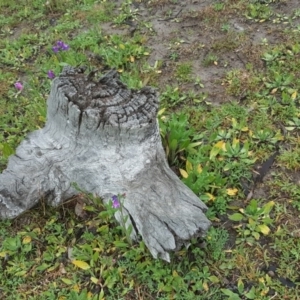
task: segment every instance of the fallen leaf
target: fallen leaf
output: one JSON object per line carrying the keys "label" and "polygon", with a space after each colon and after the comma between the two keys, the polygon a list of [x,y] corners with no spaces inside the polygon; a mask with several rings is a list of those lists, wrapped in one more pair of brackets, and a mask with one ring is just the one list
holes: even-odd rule
{"label": "fallen leaf", "polygon": [[184,178],[188,178],[188,174],[185,170],[180,168],[179,170],[182,177]]}
{"label": "fallen leaf", "polygon": [[203,282],[203,287],[206,292],[210,290],[209,289],[207,282]]}
{"label": "fallen leaf", "polygon": [[189,172],[193,170],[193,168],[192,163],[188,160],[186,160],[186,170]]}
{"label": "fallen leaf", "polygon": [[78,294],[80,290],[80,286],[77,284],[76,284],[73,286],[73,290],[77,292]]}
{"label": "fallen leaf", "polygon": [[258,228],[260,231],[261,232],[265,235],[268,235],[270,231],[270,229],[267,225],[263,224],[259,225],[258,224]]}
{"label": "fallen leaf", "polygon": [[27,244],[31,242],[31,240],[32,240],[30,236],[25,236],[23,239],[23,244]]}
{"label": "fallen leaf", "polygon": [[226,188],[227,194],[228,195],[233,196],[237,194],[238,190],[237,188],[233,188],[232,190],[232,188],[228,188],[227,190]]}
{"label": "fallen leaf", "polygon": [[209,197],[209,200],[214,201],[215,199],[215,198],[212,194],[208,193],[204,193]]}
{"label": "fallen leaf", "polygon": [[202,173],[203,170],[201,165],[199,164],[197,167],[197,171],[199,174]]}
{"label": "fallen leaf", "polygon": [[72,262],[73,264],[81,269],[86,270],[90,268],[89,264],[83,261],[79,260],[73,260]]}
{"label": "fallen leaf", "polygon": [[7,256],[7,252],[5,251],[1,252],[0,253],[0,257],[6,258],[5,257]]}
{"label": "fallen leaf", "polygon": [[91,280],[94,284],[98,284],[99,282],[97,278],[93,277],[90,278]]}
{"label": "fallen leaf", "polygon": [[75,207],[75,213],[78,217],[82,218],[86,217],[86,211],[84,209],[85,204],[83,200],[79,199],[78,199],[76,204]]}

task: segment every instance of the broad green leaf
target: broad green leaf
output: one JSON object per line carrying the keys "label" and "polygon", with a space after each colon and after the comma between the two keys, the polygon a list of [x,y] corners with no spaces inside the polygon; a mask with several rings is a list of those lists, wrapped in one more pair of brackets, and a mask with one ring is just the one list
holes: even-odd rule
{"label": "broad green leaf", "polygon": [[274,201],[270,201],[265,205],[264,206],[263,210],[264,214],[268,214],[272,209],[275,204],[275,203]]}
{"label": "broad green leaf", "polygon": [[268,285],[269,285],[273,284],[272,279],[267,273],[265,277],[267,284]]}
{"label": "broad green leaf", "polygon": [[257,240],[259,240],[260,236],[261,235],[257,232],[253,231],[252,233],[253,237]]}
{"label": "broad green leaf", "polygon": [[55,263],[54,265],[50,266],[47,270],[47,272],[51,273],[52,271],[56,270],[59,265],[59,263]]}
{"label": "broad green leaf", "polygon": [[102,287],[101,290],[101,291],[98,297],[99,300],[105,299],[104,298],[104,292]]}
{"label": "broad green leaf", "polygon": [[116,247],[120,248],[124,248],[128,247],[128,243],[126,243],[122,241],[114,241],[113,243]]}
{"label": "broad green leaf", "polygon": [[81,269],[86,270],[90,268],[89,264],[83,261],[79,260],[72,260],[72,262],[73,264]]}
{"label": "broad green leaf", "polygon": [[225,300],[241,300],[241,299],[238,294],[235,293],[228,289],[221,289],[221,290],[226,296],[230,296],[229,297],[228,299]]}
{"label": "broad green leaf", "polygon": [[240,294],[242,294],[244,290],[244,285],[242,280],[240,279],[242,278],[239,278],[237,286],[238,286],[238,290]]}
{"label": "broad green leaf", "polygon": [[180,168],[179,170],[182,177],[184,178],[188,178],[188,174],[185,170]]}
{"label": "broad green leaf", "polygon": [[250,230],[246,229],[246,231],[245,229],[243,233],[245,236],[250,235],[251,231],[250,233]]}
{"label": "broad green leaf", "polygon": [[263,224],[259,225],[258,224],[258,228],[260,231],[261,232],[265,235],[268,235],[270,233],[270,229],[267,225]]}
{"label": "broad green leaf", "polygon": [[170,148],[171,150],[175,150],[177,147],[178,143],[176,139],[173,139],[170,144]]}
{"label": "broad green leaf", "polygon": [[225,144],[225,142],[224,141],[220,141],[216,143],[212,148],[210,152],[210,160],[214,159],[220,152],[222,150],[224,150]]}
{"label": "broad green leaf", "polygon": [[2,151],[4,158],[8,158],[10,155],[14,153],[14,151],[10,146],[8,143],[3,143],[2,146]]}
{"label": "broad green leaf", "polygon": [[92,212],[96,211],[96,210],[95,206],[84,205],[83,209],[86,211],[88,211]]}
{"label": "broad green leaf", "polygon": [[232,143],[232,147],[235,149],[239,147],[239,139],[234,138]]}
{"label": "broad green leaf", "polygon": [[258,209],[258,205],[257,200],[253,199],[252,199],[249,204],[246,208],[245,210],[247,214],[251,215],[255,215],[256,214]]}
{"label": "broad green leaf", "polygon": [[61,278],[62,282],[63,282],[68,285],[74,284],[73,283],[73,281],[67,278]]}
{"label": "broad green leaf", "polygon": [[117,277],[112,275],[110,276],[108,276],[105,281],[104,284],[106,287],[110,289],[114,287],[114,286],[117,281]]}
{"label": "broad green leaf", "polygon": [[247,299],[258,299],[257,296],[255,292],[255,288],[253,286],[250,291],[246,294],[245,295]]}
{"label": "broad green leaf", "polygon": [[231,210],[240,210],[240,207],[232,205],[228,205],[227,208]]}
{"label": "broad green leaf", "polygon": [[234,129],[237,125],[237,120],[234,118],[232,118],[232,126]]}
{"label": "broad green leaf", "polygon": [[249,218],[248,221],[249,225],[253,227],[257,224],[256,223],[252,218]]}
{"label": "broad green leaf", "polygon": [[225,172],[231,169],[232,167],[232,163],[229,163],[225,165],[223,169]]}
{"label": "broad green leaf", "polygon": [[17,272],[13,275],[17,276],[21,276],[20,277],[24,276],[27,272],[27,270],[23,270],[18,272]]}
{"label": "broad green leaf", "polygon": [[198,146],[202,144],[201,140],[200,142],[197,142],[191,143],[188,145],[188,149],[197,147]]}
{"label": "broad green leaf", "polygon": [[15,251],[22,247],[20,237],[16,236],[17,237],[9,237],[5,239],[2,243],[2,247],[6,250],[13,251]]}
{"label": "broad green leaf", "polygon": [[63,67],[69,66],[69,64],[65,62],[60,62],[59,65]]}
{"label": "broad green leaf", "polygon": [[239,213],[235,213],[233,214],[228,216],[229,219],[233,221],[240,221],[245,217],[241,214]]}
{"label": "broad green leaf", "polygon": [[218,283],[219,282],[219,278],[213,275],[207,278],[213,283]]}
{"label": "broad green leaf", "polygon": [[37,267],[36,270],[39,271],[43,271],[47,269],[52,265],[49,264],[43,263]]}

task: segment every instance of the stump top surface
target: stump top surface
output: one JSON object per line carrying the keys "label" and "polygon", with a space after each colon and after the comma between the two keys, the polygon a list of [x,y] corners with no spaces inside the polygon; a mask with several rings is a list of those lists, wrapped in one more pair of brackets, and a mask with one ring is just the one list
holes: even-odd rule
{"label": "stump top surface", "polygon": [[128,124],[132,125],[137,124],[139,125],[151,123],[156,119],[159,104],[157,92],[153,87],[144,87],[140,90],[129,89],[125,84],[121,82],[118,72],[116,70],[112,70],[99,79],[95,79],[95,71],[89,74],[85,74],[82,68],[65,67],[60,76],[56,79],[58,86],[62,91],[65,97],[71,102],[77,106],[82,113],[89,111],[89,114],[97,115],[103,124]]}

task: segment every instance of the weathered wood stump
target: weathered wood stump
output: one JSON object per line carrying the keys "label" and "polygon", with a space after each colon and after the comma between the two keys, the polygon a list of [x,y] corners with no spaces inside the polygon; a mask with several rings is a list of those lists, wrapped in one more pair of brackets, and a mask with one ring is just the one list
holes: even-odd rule
{"label": "weathered wood stump", "polygon": [[79,69],[66,67],[60,76],[54,80],[48,101],[47,122],[43,129],[32,132],[18,147],[15,155],[10,157],[7,169],[0,176],[0,218],[13,218],[32,207],[42,198],[54,206],[79,193],[73,186],[75,182],[82,190],[99,195],[104,201],[108,201],[114,195],[127,193],[123,206],[134,229],[133,237],[139,233],[154,257],[159,256],[169,262],[168,251],[177,249],[192,237],[205,235],[210,223],[204,214],[207,208],[191,190],[183,184],[168,166],[161,142],[157,120],[158,98],[156,91],[148,86],[139,91],[129,90],[118,78],[117,72],[112,70],[99,80],[87,76]]}

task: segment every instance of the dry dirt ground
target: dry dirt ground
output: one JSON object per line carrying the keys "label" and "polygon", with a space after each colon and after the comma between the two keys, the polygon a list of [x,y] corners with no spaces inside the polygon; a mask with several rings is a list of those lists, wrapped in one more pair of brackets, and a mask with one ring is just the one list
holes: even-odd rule
{"label": "dry dirt ground", "polygon": [[[112,27],[110,22],[103,26],[103,32],[109,34],[116,33],[124,35],[131,35],[139,25],[143,24],[147,34],[146,46],[151,48],[149,62],[152,66],[159,61],[161,66],[160,87],[170,86],[178,84],[175,74],[176,66],[185,62],[192,64],[194,79],[199,78],[204,87],[200,90],[205,95],[205,100],[213,104],[217,105],[233,99],[225,93],[226,86],[225,81],[225,76],[228,71],[236,69],[245,70],[245,81],[247,76],[246,68],[248,63],[252,64],[253,68],[263,68],[264,64],[261,58],[264,46],[271,45],[279,41],[284,44],[286,39],[282,29],[289,25],[283,17],[299,7],[299,0],[281,1],[274,1],[270,4],[274,13],[271,22],[246,18],[242,6],[238,4],[234,7],[235,0],[228,1],[231,5],[224,5],[222,9],[217,10],[218,3],[222,5],[222,1],[202,0],[173,1],[169,0],[156,0],[152,1],[133,1],[131,6],[133,15],[125,21],[125,26]],[[199,86],[192,83],[180,82],[181,91],[192,91],[199,92]],[[241,90],[238,101],[245,97],[245,91]],[[117,1],[120,8],[122,1]],[[152,33],[149,39],[149,28]],[[270,2],[261,0],[261,3]]]}

